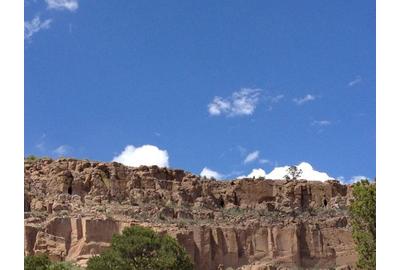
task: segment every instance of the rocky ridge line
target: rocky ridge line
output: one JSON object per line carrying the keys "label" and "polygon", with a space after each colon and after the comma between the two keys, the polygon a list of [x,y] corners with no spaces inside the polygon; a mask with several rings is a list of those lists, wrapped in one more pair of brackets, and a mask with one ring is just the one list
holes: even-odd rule
{"label": "rocky ridge line", "polygon": [[347,208],[351,200],[351,186],[343,185],[336,181],[325,182],[298,180],[239,179],[230,181],[220,181],[205,179],[185,171],[162,168],[155,166],[128,167],[115,162],[108,163],[71,159],[25,161],[25,254],[47,253],[53,260],[69,260],[84,266],[89,258],[105,249],[109,244],[112,234],[120,232],[127,226],[139,224],[173,236],[183,245],[190,255],[197,269],[242,269],[251,270],[274,269],[353,269],[357,258],[349,226]]}

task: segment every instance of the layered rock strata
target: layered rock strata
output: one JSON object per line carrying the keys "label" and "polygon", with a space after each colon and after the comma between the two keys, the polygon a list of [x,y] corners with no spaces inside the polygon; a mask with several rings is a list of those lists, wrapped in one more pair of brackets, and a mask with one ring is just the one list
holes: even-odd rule
{"label": "layered rock strata", "polygon": [[51,259],[73,261],[84,267],[88,259],[108,247],[113,234],[121,232],[125,227],[138,224],[175,237],[189,253],[197,269],[205,270],[224,269],[245,269],[249,270],[276,269],[352,269],[357,258],[348,220],[347,207],[351,199],[351,188],[336,181],[323,182],[299,180],[292,181],[257,179],[240,179],[228,181],[220,181],[205,179],[182,170],[143,166],[136,168],[124,166],[118,163],[107,163],[70,159],[40,159],[35,161],[25,162],[25,255],[47,253]]}

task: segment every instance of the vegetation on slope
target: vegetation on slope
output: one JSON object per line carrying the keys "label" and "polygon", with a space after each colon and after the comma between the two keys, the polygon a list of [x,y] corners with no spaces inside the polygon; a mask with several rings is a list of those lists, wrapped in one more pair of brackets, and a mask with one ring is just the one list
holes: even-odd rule
{"label": "vegetation on slope", "polygon": [[[114,235],[111,243],[111,247],[98,256],[92,257],[88,262],[87,270],[158,270],[193,270],[193,265],[186,251],[180,246],[176,240],[169,236],[159,234],[148,228],[136,226],[125,229],[121,235]],[[24,262],[24,270],[79,270],[80,268],[68,262],[51,262],[47,255],[37,255],[33,256],[26,256]]]}
{"label": "vegetation on slope", "polygon": [[51,262],[49,258],[45,255],[37,255],[33,256],[26,256],[24,260],[24,269],[27,270],[79,270],[82,269],[68,262]]}
{"label": "vegetation on slope", "polygon": [[356,244],[356,248],[359,255],[358,263],[357,264],[360,269],[366,269],[368,270],[376,268],[376,184],[368,182],[367,180],[360,181],[353,185],[353,192],[354,200],[350,207],[350,212],[353,238]]}
{"label": "vegetation on slope", "polygon": [[88,262],[87,270],[114,270],[119,269],[142,270],[193,270],[193,265],[185,250],[181,247],[175,239],[167,235],[162,235],[155,232],[148,228],[144,228],[139,226],[134,226],[125,229],[121,235],[114,235],[111,243],[111,247],[99,256],[92,257]]}

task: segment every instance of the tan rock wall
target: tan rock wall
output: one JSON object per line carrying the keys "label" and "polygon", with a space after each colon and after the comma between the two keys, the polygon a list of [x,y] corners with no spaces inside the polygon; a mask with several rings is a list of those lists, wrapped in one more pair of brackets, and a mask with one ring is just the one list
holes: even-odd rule
{"label": "tan rock wall", "polygon": [[[266,260],[290,267],[299,266],[310,268],[315,267],[331,267],[344,264],[353,264],[356,258],[350,232],[346,229],[338,227],[332,221],[332,226],[326,226],[321,228],[318,224],[296,223],[285,225],[275,226],[233,227],[196,226],[176,232],[176,228],[163,228],[179,241],[186,249],[196,265],[196,269],[216,269],[220,265],[235,268],[262,260]],[[51,220],[44,228],[44,232],[35,233],[35,229],[30,225],[25,226],[26,238],[26,249],[32,253],[47,253],[56,260],[62,260],[66,258],[73,261],[79,261],[83,265],[87,260],[81,261],[82,257],[86,258],[99,253],[107,247],[114,233],[120,233],[128,224],[108,219],[73,219],[64,218]]]}
{"label": "tan rock wall", "polygon": [[109,246],[113,234],[120,233],[125,227],[135,224],[151,227],[158,231],[167,233],[176,238],[185,248],[199,270],[225,269],[229,267],[236,269],[272,269],[276,266],[289,268],[300,267],[307,269],[328,269],[333,267],[354,266],[356,256],[345,209],[351,198],[351,188],[336,181],[319,182],[315,181],[296,181],[255,179],[245,179],[229,181],[204,180],[198,176],[179,170],[144,166],[137,168],[126,167],[117,163],[104,163],[67,159],[57,161],[45,160],[25,164],[25,195],[24,206],[26,214],[25,225],[25,254],[45,253],[55,260],[69,260],[84,265],[91,256],[99,253]]}

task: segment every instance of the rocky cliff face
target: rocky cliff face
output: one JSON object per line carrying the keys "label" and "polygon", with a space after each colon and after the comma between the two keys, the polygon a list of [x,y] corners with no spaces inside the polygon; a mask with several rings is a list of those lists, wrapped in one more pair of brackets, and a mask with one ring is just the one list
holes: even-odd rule
{"label": "rocky cliff face", "polygon": [[151,227],[155,230],[172,235],[185,247],[198,270],[231,269],[255,270],[271,269],[352,269],[357,258],[348,222],[347,208],[350,198],[350,187],[335,181],[322,182],[298,180],[294,181],[251,179],[224,181],[208,180],[181,170],[142,166],[137,168],[127,167],[117,163],[103,163],[71,159],[48,160],[25,161],[25,254],[47,253],[53,260],[69,260],[84,266],[89,258],[107,248],[113,234],[121,232],[125,227],[135,224]]}

